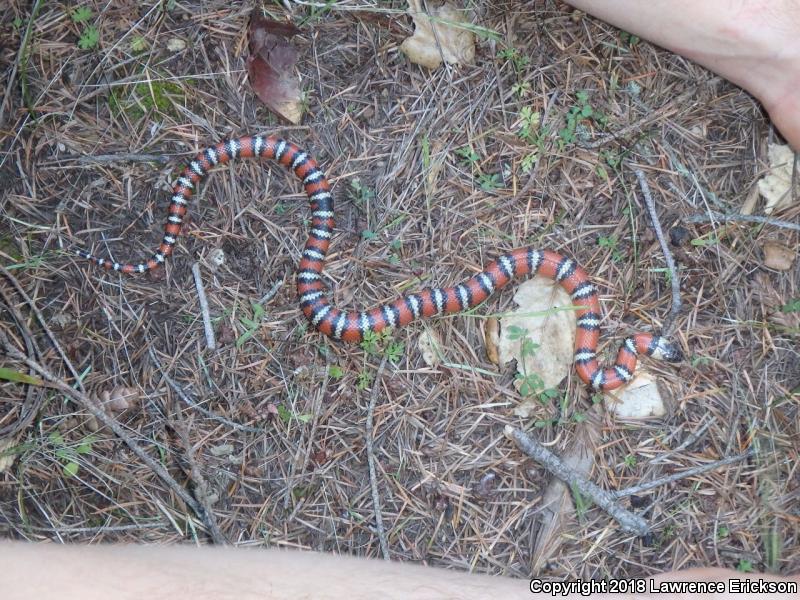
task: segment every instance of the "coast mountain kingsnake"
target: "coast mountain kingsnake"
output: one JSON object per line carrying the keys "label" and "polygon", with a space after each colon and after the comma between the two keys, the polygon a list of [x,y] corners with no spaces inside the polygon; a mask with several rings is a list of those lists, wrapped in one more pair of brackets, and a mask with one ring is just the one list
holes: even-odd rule
{"label": "coast mountain kingsnake", "polygon": [[578,376],[596,390],[606,391],[615,389],[631,379],[639,354],[672,362],[683,360],[681,350],[661,336],[645,333],[636,334],[624,340],[612,367],[601,369],[596,352],[599,341],[601,310],[597,291],[584,270],[573,260],[548,250],[520,248],[503,255],[487,265],[483,271],[455,286],[444,288],[428,288],[366,311],[343,311],[331,305],[328,299],[322,273],[334,226],[332,192],[326,177],[313,158],[294,144],[276,137],[248,136],[219,143],[200,152],[187,166],[175,183],[162,242],[151,258],[139,264],[119,263],[77,249],[75,254],[107,269],[129,274],[140,273],[157,268],[170,255],[180,234],[189,199],[199,183],[214,166],[239,158],[257,157],[275,160],[292,171],[302,182],[311,204],[312,216],[310,231],[297,272],[297,288],[301,309],[314,328],[333,339],[348,342],[360,342],[367,331],[378,332],[387,327],[402,327],[416,319],[463,311],[474,307],[515,278],[538,274],[555,280],[569,293],[576,308],[577,324],[574,360]]}

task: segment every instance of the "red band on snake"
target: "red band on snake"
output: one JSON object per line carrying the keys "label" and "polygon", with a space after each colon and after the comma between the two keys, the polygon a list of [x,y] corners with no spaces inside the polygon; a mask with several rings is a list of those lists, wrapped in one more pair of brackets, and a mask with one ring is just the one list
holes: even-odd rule
{"label": "red band on snake", "polygon": [[683,360],[681,350],[660,335],[638,333],[624,340],[611,367],[601,368],[596,353],[599,342],[601,310],[596,288],[589,280],[587,273],[574,260],[551,251],[526,247],[513,250],[488,264],[483,271],[455,286],[443,288],[428,288],[366,311],[343,311],[330,304],[322,274],[324,262],[334,229],[333,200],[330,184],[314,159],[296,145],[276,137],[248,136],[222,142],[199,153],[186,167],[175,183],[162,242],[151,258],[139,264],[119,263],[77,249],[76,254],[104,268],[128,274],[140,273],[157,268],[172,253],[181,230],[189,199],[199,183],[214,166],[239,158],[259,157],[274,160],[292,171],[302,182],[311,205],[312,217],[310,232],[302,254],[296,280],[301,309],[314,328],[332,339],[355,343],[362,341],[366,332],[379,332],[387,327],[400,328],[418,319],[467,310],[478,305],[513,279],[538,274],[555,280],[569,293],[576,308],[577,322],[574,361],[577,373],[582,380],[596,390],[607,391],[617,388],[632,379],[638,354],[672,362]]}

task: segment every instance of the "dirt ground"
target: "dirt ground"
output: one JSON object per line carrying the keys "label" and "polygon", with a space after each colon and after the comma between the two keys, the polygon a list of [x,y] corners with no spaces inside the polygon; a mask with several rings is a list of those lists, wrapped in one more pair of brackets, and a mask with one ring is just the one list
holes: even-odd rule
{"label": "dirt ground", "polygon": [[[798,309],[800,266],[780,272],[763,267],[763,243],[774,240],[796,248],[797,231],[754,223],[692,222],[691,217],[740,211],[767,167],[767,146],[777,135],[752,97],[697,66],[553,1],[469,3],[479,31],[475,64],[429,70],[409,63],[398,47],[414,30],[403,1],[292,5],[306,114],[300,126],[286,126],[255,98],[244,71],[250,5],[226,2],[81,3],[92,12],[77,19],[62,3],[12,1],[0,19],[2,86],[0,181],[3,340],[50,371],[63,387],[2,383],[0,421],[5,449],[0,458],[0,533],[8,538],[65,542],[207,543],[224,538],[236,545],[296,548],[379,557],[383,537],[391,559],[518,577],[623,577],[701,565],[791,573],[800,571]],[[337,229],[325,271],[339,306],[365,308],[424,285],[457,283],[503,251],[529,244],[570,254],[586,267],[602,292],[604,350],[634,331],[658,329],[670,310],[670,286],[633,169],[644,171],[679,264],[682,306],[673,335],[688,356],[680,366],[649,363],[671,405],[667,417],[635,424],[615,419],[603,411],[576,376],[561,384],[564,401],[539,402],[532,417],[518,418],[513,410],[522,400],[510,372],[486,359],[484,317],[511,308],[513,291],[502,291],[469,316],[438,318],[394,333],[393,358],[379,374],[384,349],[336,344],[309,329],[299,309],[292,279],[307,232],[309,212],[299,184],[281,169],[249,160],[220,168],[202,186],[172,260],[154,275],[126,279],[94,269],[66,252],[75,245],[125,261],[148,257],[160,240],[171,180],[194,152],[223,138],[250,133],[279,133],[311,152],[329,174],[337,197]],[[593,482],[618,490],[751,450],[749,458],[618,501],[648,521],[653,533],[643,538],[624,532],[608,514],[582,498],[557,524],[542,548],[537,518],[550,476],[503,435],[505,425],[529,429],[557,455],[592,427]],[[97,422],[64,386],[101,401],[117,400],[118,433]],[[198,260],[220,348],[208,350],[191,268]],[[427,329],[442,338],[444,363],[426,366],[415,341]],[[5,353],[1,365],[27,374],[27,366]],[[377,503],[371,491],[368,456],[376,463]],[[286,19],[286,6],[266,4],[272,18]],[[366,426],[370,400],[375,402],[368,453]],[[798,207],[772,216],[797,223]]]}

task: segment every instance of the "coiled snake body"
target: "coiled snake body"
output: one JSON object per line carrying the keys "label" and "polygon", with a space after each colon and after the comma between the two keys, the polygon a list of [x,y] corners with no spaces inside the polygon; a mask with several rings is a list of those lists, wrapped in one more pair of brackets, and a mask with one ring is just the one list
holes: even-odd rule
{"label": "coiled snake body", "polygon": [[680,350],[661,336],[645,333],[636,334],[624,340],[612,367],[601,369],[596,352],[599,341],[601,311],[597,291],[584,270],[574,260],[551,251],[531,248],[519,248],[501,256],[487,265],[483,271],[456,286],[444,288],[428,288],[366,311],[343,311],[330,304],[322,275],[323,265],[334,229],[333,200],[330,184],[315,160],[293,143],[271,136],[247,136],[219,143],[200,152],[186,167],[175,183],[162,242],[151,258],[139,264],[119,263],[77,249],[75,254],[107,269],[129,274],[140,273],[157,268],[172,252],[179,236],[189,200],[197,185],[214,166],[239,158],[255,157],[272,159],[291,170],[302,182],[311,204],[312,217],[308,240],[305,245],[296,278],[301,309],[314,328],[333,339],[348,342],[361,342],[366,332],[378,332],[387,327],[403,327],[416,319],[463,311],[477,305],[518,276],[539,274],[555,280],[569,293],[576,308],[577,324],[574,360],[578,376],[594,389],[604,391],[615,389],[631,379],[639,353],[673,363],[683,359]]}

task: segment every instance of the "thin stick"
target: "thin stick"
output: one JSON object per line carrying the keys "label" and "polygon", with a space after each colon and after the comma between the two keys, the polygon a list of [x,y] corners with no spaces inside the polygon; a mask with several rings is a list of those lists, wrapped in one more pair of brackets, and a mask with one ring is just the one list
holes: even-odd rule
{"label": "thin stick", "polygon": [[[538,171],[543,158],[539,155],[528,179],[516,197],[521,197],[526,196],[532,187],[536,184],[537,180]],[[545,127],[550,113],[559,95],[558,89],[551,94],[542,116],[539,126],[540,130]]]}
{"label": "thin stick", "polygon": [[129,436],[116,419],[111,417],[91,398],[86,394],[73,388],[36,361],[28,358],[23,354],[12,344],[4,332],[0,331],[0,343],[11,357],[23,362],[34,370],[61,392],[70,397],[87,410],[101,423],[111,429],[151,470],[205,522],[203,515],[203,508],[196,501],[166,470],[163,466],[150,456]]}
{"label": "thin stick", "polygon": [[543,466],[549,473],[576,488],[582,494],[590,498],[620,524],[623,530],[642,537],[650,532],[649,524],[641,517],[626,510],[618,505],[614,494],[606,491],[566,466],[561,459],[524,432],[507,424],[505,428],[505,435],[513,440],[522,451]]}
{"label": "thin stick", "polygon": [[[92,155],[85,155],[77,158],[77,162],[81,164],[105,164],[119,162],[153,162],[163,164],[170,162],[173,159],[169,156],[160,154],[118,153],[116,154]],[[70,158],[68,157],[62,157],[62,160]]]}
{"label": "thin stick", "polygon": [[676,454],[694,443],[701,438],[704,434],[716,421],[716,417],[711,416],[697,431],[691,433],[676,447],[662,454],[652,458],[648,462],[651,464],[657,464],[664,461],[669,457]]}
{"label": "thin stick", "polygon": [[50,329],[41,313],[14,276],[4,267],[0,264],[0,271],[12,284],[21,297],[24,299],[36,317],[40,325],[45,332],[51,343],[68,369],[75,379],[75,384],[79,390],[84,391],[82,380],[61,346],[56,337]]}
{"label": "thin stick", "polygon": [[264,296],[260,299],[259,304],[264,304],[272,299],[277,293],[283,284],[283,280],[277,280],[271,287]]}
{"label": "thin stick", "polygon": [[161,375],[167,383],[184,403],[188,406],[209,418],[217,421],[235,429],[252,433],[263,433],[263,429],[242,425],[218,415],[209,410],[192,400],[179,384],[170,377],[152,349],[152,345],[148,343],[148,349],[150,356],[154,363],[161,372]]}
{"label": "thin stick", "polygon": [[800,231],[800,224],[794,223],[787,221],[775,219],[769,217],[754,215],[730,214],[722,214],[711,211],[709,214],[701,214],[685,217],[684,221],[693,223],[718,221],[725,222],[746,222],[761,223],[778,227]]}
{"label": "thin stick", "polygon": [[229,542],[220,529],[214,514],[209,492],[209,486],[199,467],[194,455],[194,450],[190,441],[187,426],[180,411],[176,411],[176,418],[169,420],[177,433],[185,452],[185,458],[189,465],[191,477],[194,482],[193,495],[202,506],[204,522],[214,543],[221,546],[228,546]]}
{"label": "thin stick", "polygon": [[204,329],[207,347],[210,350],[216,350],[216,345],[215,337],[210,315],[209,307],[202,280],[199,262],[195,262],[191,267],[200,306]]}
{"label": "thin stick", "polygon": [[389,549],[388,543],[382,520],[382,516],[376,471],[373,441],[372,435],[374,410],[375,408],[379,389],[381,385],[381,379],[386,363],[386,357],[384,356],[378,368],[374,382],[367,413],[365,429],[365,442],[366,446],[369,470],[373,504],[376,523],[376,527],[384,560],[390,560]]}
{"label": "thin stick", "polygon": [[[5,115],[5,107],[9,102],[9,98],[11,93],[14,88],[14,80],[20,64],[25,59],[24,55],[26,52],[34,22],[41,6],[43,0],[37,0],[32,7],[24,35],[20,45],[20,49],[18,53],[11,72],[6,83],[6,91],[0,104],[0,125],[4,125]],[[24,104],[25,99],[24,96],[22,99]]]}
{"label": "thin stick", "polygon": [[720,460],[676,473],[645,483],[633,486],[620,490],[611,493],[614,498],[620,498],[636,494],[689,477],[691,477],[726,465],[731,464],[747,459],[755,454],[755,450],[752,448],[745,453],[724,458]]}
{"label": "thin stick", "polygon": [[634,172],[639,182],[651,220],[654,229],[666,261],[669,270],[672,295],[672,302],[669,316],[664,320],[663,331],[664,335],[668,335],[672,329],[676,318],[681,308],[680,282],[678,276],[677,268],[673,257],[663,232],[649,186],[645,176],[641,169],[633,168]]}
{"label": "thin stick", "polygon": [[[19,407],[18,417],[12,422],[0,428],[0,439],[6,438],[28,427],[40,409],[45,397],[43,391],[34,385],[27,384],[26,396],[24,401]],[[37,359],[42,355],[32,333],[26,324],[24,318],[2,287],[0,287],[0,296],[4,302],[0,306],[0,310],[4,307],[9,311],[25,343],[28,357],[32,359]],[[33,370],[29,368],[30,373],[33,374]]]}
{"label": "thin stick", "polygon": [[[654,110],[635,122],[625,126],[615,132],[603,136],[591,142],[578,144],[581,148],[590,149],[596,149],[610,142],[634,132],[638,132],[655,120],[666,115],[671,110],[683,106],[688,101],[694,98],[698,92],[699,85],[695,85],[661,107]],[[704,83],[709,86],[719,81],[719,78],[714,78]]]}

